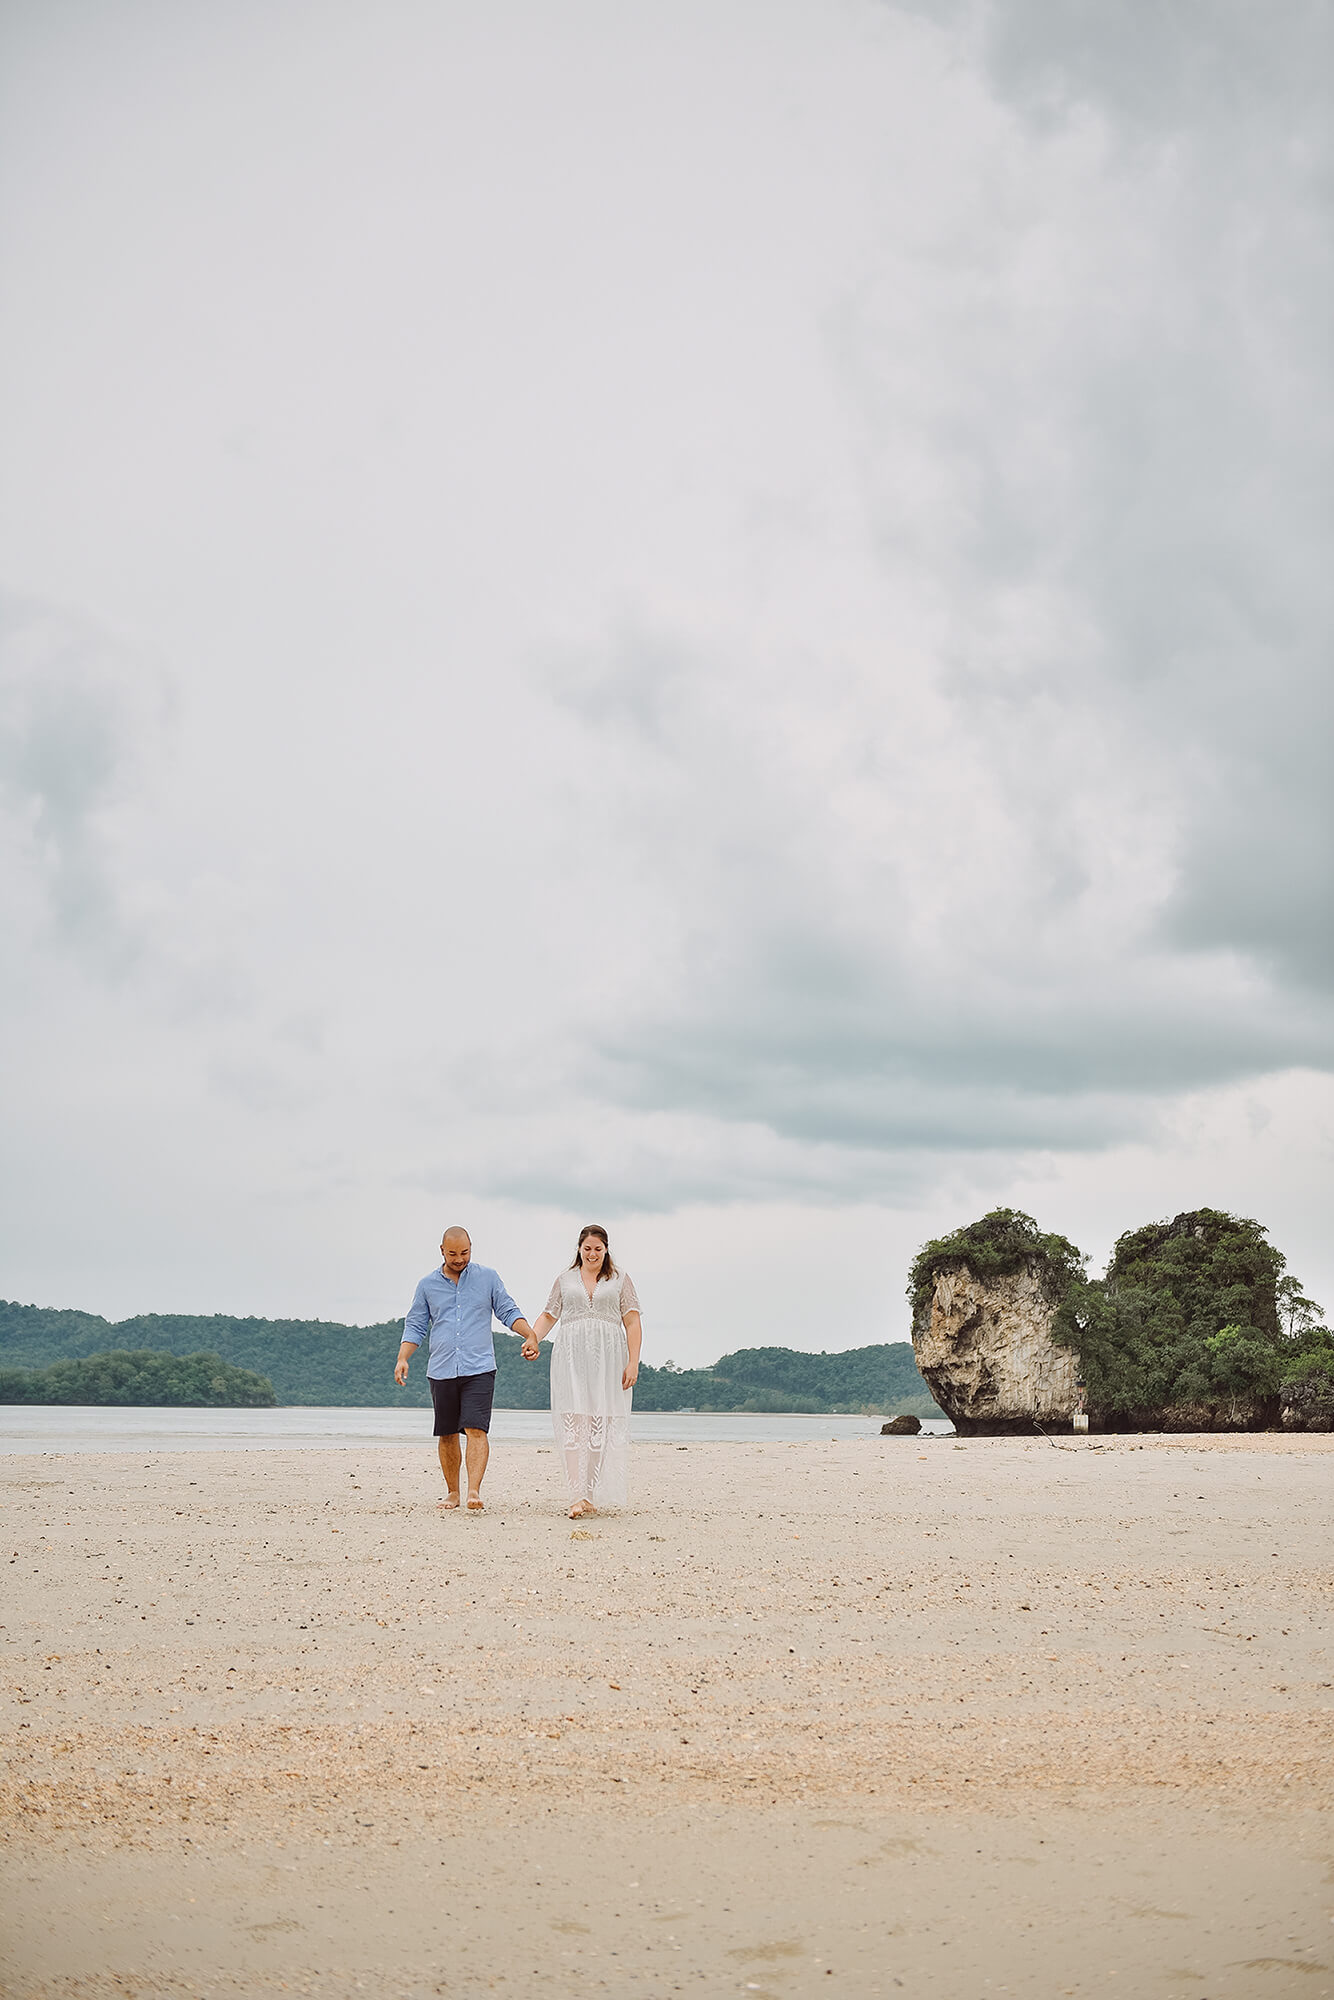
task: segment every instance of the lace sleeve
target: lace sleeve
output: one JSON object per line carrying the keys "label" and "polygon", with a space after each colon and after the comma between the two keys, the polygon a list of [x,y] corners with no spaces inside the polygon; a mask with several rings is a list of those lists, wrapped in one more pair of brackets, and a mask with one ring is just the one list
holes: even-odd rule
{"label": "lace sleeve", "polygon": [[544,1309],[545,1313],[554,1321],[560,1319],[562,1304],[562,1278],[558,1276],[553,1285]]}
{"label": "lace sleeve", "polygon": [[620,1310],[622,1318],[631,1311],[637,1312],[641,1311],[639,1299],[633,1282],[628,1273],[623,1272],[620,1293]]}

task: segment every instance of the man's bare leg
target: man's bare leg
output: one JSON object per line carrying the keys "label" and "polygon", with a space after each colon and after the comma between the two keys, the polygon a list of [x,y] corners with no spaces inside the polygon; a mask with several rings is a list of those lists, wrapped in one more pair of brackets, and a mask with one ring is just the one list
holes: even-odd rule
{"label": "man's bare leg", "polygon": [[447,1496],[439,1505],[446,1510],[457,1509],[460,1505],[460,1474],[462,1455],[459,1436],[441,1436],[437,1441],[440,1464],[447,1486]]}
{"label": "man's bare leg", "polygon": [[470,1511],[482,1511],[480,1489],[489,1459],[489,1440],[486,1432],[469,1428],[466,1433],[466,1461],[468,1477],[468,1506]]}

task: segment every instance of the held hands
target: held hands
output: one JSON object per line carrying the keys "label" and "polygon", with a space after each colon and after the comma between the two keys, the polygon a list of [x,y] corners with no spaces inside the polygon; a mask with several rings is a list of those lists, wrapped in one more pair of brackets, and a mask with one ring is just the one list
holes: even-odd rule
{"label": "held hands", "polygon": [[522,1358],[528,1360],[537,1359],[539,1352],[539,1344],[536,1338],[531,1335],[524,1341],[521,1351]]}

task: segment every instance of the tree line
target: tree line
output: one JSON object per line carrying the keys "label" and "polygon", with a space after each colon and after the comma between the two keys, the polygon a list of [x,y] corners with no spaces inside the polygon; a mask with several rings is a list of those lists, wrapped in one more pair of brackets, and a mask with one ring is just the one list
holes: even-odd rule
{"label": "tree line", "polygon": [[144,1350],[114,1349],[57,1361],[43,1369],[0,1368],[0,1404],[225,1407],[270,1407],[278,1401],[272,1383],[264,1375],[226,1363],[214,1352],[197,1352],[182,1356]]}
{"label": "tree line", "polygon": [[[196,1356],[202,1348],[227,1367],[267,1378],[278,1405],[429,1407],[424,1354],[413,1366],[406,1389],[396,1389],[391,1374],[403,1327],[397,1320],[363,1328],[328,1322],[182,1315],[146,1315],[114,1323],[80,1312],[0,1301],[0,1380],[16,1370],[41,1371],[113,1351],[141,1358]],[[938,1414],[906,1341],[816,1355],[769,1347],[736,1351],[701,1369],[643,1366],[635,1393],[635,1409],[646,1411]],[[521,1360],[519,1337],[496,1333],[497,1408],[546,1409],[549,1405],[549,1343],[532,1364]],[[4,1400],[133,1401],[129,1396],[65,1396],[4,1395]],[[143,1402],[173,1399],[144,1395]]]}

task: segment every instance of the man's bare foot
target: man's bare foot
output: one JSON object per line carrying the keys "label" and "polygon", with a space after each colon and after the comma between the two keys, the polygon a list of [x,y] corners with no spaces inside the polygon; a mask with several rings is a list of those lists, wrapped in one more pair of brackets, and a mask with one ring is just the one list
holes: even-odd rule
{"label": "man's bare foot", "polygon": [[467,1511],[477,1513],[484,1511],[484,1504],[480,1495],[476,1493],[470,1493],[467,1502]]}
{"label": "man's bare foot", "polygon": [[449,1492],[447,1496],[437,1502],[438,1510],[447,1511],[457,1510],[460,1505],[460,1496],[458,1492]]}

